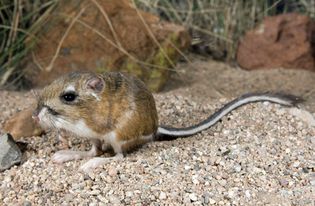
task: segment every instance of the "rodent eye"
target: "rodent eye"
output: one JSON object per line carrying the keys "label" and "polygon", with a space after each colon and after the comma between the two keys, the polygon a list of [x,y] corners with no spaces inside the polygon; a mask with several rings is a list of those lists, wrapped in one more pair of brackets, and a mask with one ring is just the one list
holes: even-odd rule
{"label": "rodent eye", "polygon": [[68,92],[64,94],[61,96],[61,97],[63,101],[68,102],[73,102],[77,97],[78,96],[74,93],[72,92]]}

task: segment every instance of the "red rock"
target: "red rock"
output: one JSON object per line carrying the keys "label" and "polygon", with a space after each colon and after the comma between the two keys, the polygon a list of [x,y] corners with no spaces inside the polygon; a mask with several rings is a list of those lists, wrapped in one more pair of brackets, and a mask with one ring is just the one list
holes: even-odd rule
{"label": "red rock", "polygon": [[32,116],[33,109],[29,108],[31,109],[26,109],[19,112],[13,115],[10,119],[5,122],[4,126],[4,130],[12,135],[15,140],[16,140],[22,137],[38,136],[42,134],[44,132],[40,127],[39,125],[35,123],[31,116]]}
{"label": "red rock", "polygon": [[247,32],[239,44],[237,54],[237,59],[238,63],[242,68],[251,70],[264,68],[265,69],[282,67],[283,68],[295,68],[300,69],[315,70],[315,21],[310,18],[310,17],[294,13],[290,13],[271,17],[266,17],[264,21],[256,28]]}
{"label": "red rock", "polygon": [[[149,13],[137,10],[131,4],[132,0],[114,0],[116,1],[85,0],[79,1],[74,0],[60,1],[59,6],[49,22],[54,22],[43,29],[45,32],[38,42],[35,51],[28,57],[33,61],[29,61],[25,68],[26,73],[26,79],[30,81],[33,86],[44,86],[59,76],[65,73],[76,70],[86,70],[100,72],[118,70],[132,73],[140,78],[153,90],[159,90],[165,83],[169,75],[169,69],[171,65],[169,61],[164,55],[165,53],[174,64],[180,55],[177,49],[184,50],[190,45],[190,37],[187,30],[184,27],[165,22],[160,21],[159,17]],[[57,58],[52,62],[59,44],[61,49],[57,53]],[[62,42],[61,40],[68,29],[69,31]],[[73,19],[77,16],[78,20],[73,23]],[[82,11],[81,17],[77,15]],[[150,66],[150,64],[156,65],[157,67]]]}

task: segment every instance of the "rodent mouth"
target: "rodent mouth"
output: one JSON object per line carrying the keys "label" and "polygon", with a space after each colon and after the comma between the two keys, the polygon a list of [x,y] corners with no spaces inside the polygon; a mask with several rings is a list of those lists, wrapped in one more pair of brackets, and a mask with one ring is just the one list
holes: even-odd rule
{"label": "rodent mouth", "polygon": [[59,115],[59,113],[50,107],[46,105],[43,105],[43,107],[46,107],[48,112],[49,113],[55,116],[58,115]]}

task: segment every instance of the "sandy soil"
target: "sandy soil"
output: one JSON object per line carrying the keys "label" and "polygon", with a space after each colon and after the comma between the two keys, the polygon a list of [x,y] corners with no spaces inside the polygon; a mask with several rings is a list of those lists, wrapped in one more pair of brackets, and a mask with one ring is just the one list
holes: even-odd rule
{"label": "sandy soil", "polygon": [[[295,116],[292,109],[266,103],[258,103],[245,106],[236,110],[222,120],[222,122],[207,130],[190,138],[164,142],[153,142],[130,154],[122,162],[113,162],[88,174],[78,173],[78,168],[88,160],[74,161],[59,166],[51,162],[50,157],[59,147],[54,133],[38,137],[22,138],[28,145],[27,150],[24,154],[23,164],[0,173],[0,205],[173,205],[315,205],[315,130],[311,123],[300,116]],[[161,123],[177,126],[186,126],[197,122],[205,118],[226,102],[241,94],[254,91],[279,90],[303,96],[308,101],[302,105],[302,110],[315,111],[314,101],[315,96],[313,86],[315,82],[315,74],[306,71],[282,70],[257,71],[249,72],[230,67],[225,64],[209,61],[196,60],[191,64],[183,64],[179,66],[179,75],[175,74],[170,83],[163,92],[155,95]],[[3,134],[1,124],[18,110],[28,107],[34,99],[30,93],[0,91],[0,130]],[[73,149],[82,150],[89,149],[89,144],[83,140],[73,139]]]}
{"label": "sandy soil", "polygon": [[203,103],[208,103],[210,99],[227,98],[233,98],[248,92],[265,91],[282,91],[300,96],[307,100],[303,105],[310,111],[315,112],[315,87],[313,86],[315,83],[315,73],[304,70],[282,69],[256,70],[251,71],[243,70],[236,66],[231,66],[224,63],[211,60],[203,59],[198,56],[192,56],[191,59],[195,59],[190,63],[183,63],[178,66],[177,73],[174,73],[171,80],[165,88],[164,91],[169,91],[173,90],[174,93],[180,94],[185,96],[190,95],[196,102]]}

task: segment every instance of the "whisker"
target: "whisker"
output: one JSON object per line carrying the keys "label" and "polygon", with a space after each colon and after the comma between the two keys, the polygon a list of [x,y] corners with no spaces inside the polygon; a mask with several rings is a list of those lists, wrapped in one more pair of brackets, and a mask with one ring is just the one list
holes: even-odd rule
{"label": "whisker", "polygon": [[39,96],[38,92],[33,89],[32,88],[31,92],[33,96],[36,100],[39,100]]}
{"label": "whisker", "polygon": [[51,118],[50,117],[50,121],[53,128],[58,130],[61,129],[57,127],[56,123],[58,120],[59,119],[54,120]]}

